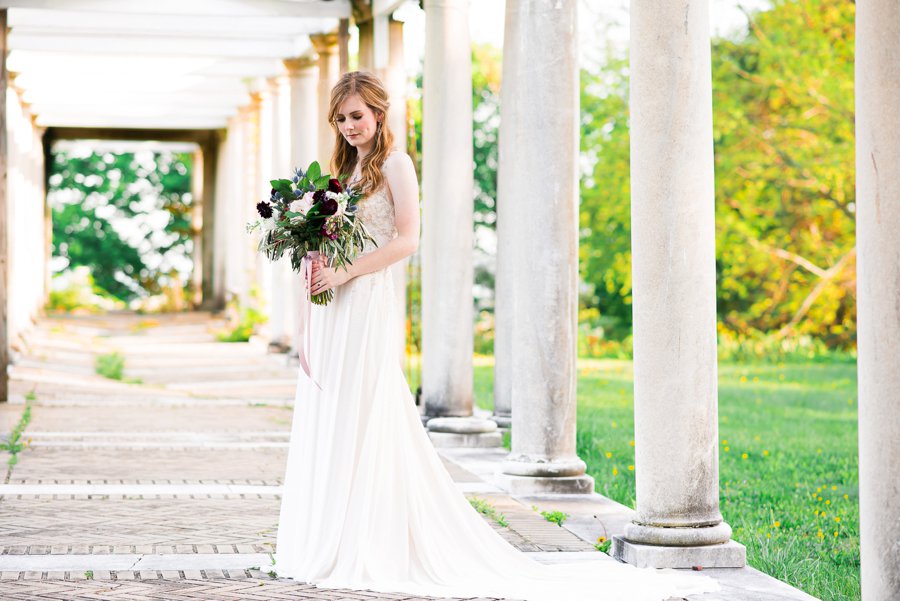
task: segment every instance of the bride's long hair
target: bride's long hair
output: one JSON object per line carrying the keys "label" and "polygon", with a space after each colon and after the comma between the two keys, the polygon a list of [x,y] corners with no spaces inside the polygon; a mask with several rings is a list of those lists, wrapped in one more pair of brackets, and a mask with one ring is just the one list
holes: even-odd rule
{"label": "bride's long hair", "polygon": [[355,71],[344,74],[332,89],[328,120],[337,136],[331,161],[332,173],[351,175],[356,167],[358,156],[356,149],[343,137],[338,128],[336,120],[342,103],[349,97],[356,93],[380,121],[376,129],[372,151],[362,159],[360,170],[361,176],[357,184],[364,193],[372,193],[385,183],[381,168],[393,148],[394,137],[388,124],[387,113],[390,104],[387,91],[381,81],[374,75],[367,72]]}

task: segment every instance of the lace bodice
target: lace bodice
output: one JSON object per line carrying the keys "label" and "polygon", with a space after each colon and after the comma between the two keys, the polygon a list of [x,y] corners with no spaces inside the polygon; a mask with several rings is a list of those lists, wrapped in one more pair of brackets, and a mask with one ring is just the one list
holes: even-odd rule
{"label": "lace bodice", "polygon": [[[386,181],[380,188],[363,199],[358,204],[357,216],[362,222],[380,247],[397,236],[393,199]],[[367,242],[365,247],[360,254],[366,254],[378,248],[370,242]]]}

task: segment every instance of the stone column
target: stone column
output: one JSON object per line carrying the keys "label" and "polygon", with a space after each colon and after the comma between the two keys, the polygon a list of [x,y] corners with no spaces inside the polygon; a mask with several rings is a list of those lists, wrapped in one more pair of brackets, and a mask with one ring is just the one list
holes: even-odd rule
{"label": "stone column", "polygon": [[492,418],[499,426],[507,428],[512,425],[512,410],[513,348],[512,344],[514,297],[513,287],[514,279],[512,260],[516,252],[516,232],[512,229],[510,220],[506,218],[506,206],[510,205],[510,213],[516,210],[516,200],[512,195],[518,174],[512,162],[517,149],[515,122],[518,117],[518,62],[522,52],[520,36],[520,8],[507,4],[506,11],[502,68],[501,105],[501,123],[498,142],[499,160],[496,207],[497,217],[496,229],[497,243],[494,303],[494,325],[495,329],[494,354],[495,359],[493,392],[494,408]]}
{"label": "stone column", "polygon": [[900,415],[900,309],[900,167],[900,114],[897,110],[897,94],[900,89],[900,6],[893,0],[859,0],[857,4],[856,33],[857,246],[859,414],[859,454],[861,573],[862,601],[900,600]]}
{"label": "stone column", "polygon": [[323,171],[330,171],[331,156],[333,151],[336,137],[335,131],[327,120],[332,89],[340,77],[338,47],[338,34],[317,34],[309,37],[318,55],[319,79],[318,87],[319,99],[319,107],[318,160],[323,167]]}
{"label": "stone column", "polygon": [[[317,60],[310,57],[300,57],[284,61],[288,74],[290,85],[290,158],[291,166],[306,169],[312,161],[317,160],[319,119],[318,104],[318,73]],[[298,347],[297,333],[298,303],[305,289],[300,275],[291,271],[291,280],[290,308],[288,314],[289,332],[291,336],[291,348],[294,353]]]}
{"label": "stone column", "polygon": [[423,325],[422,392],[427,417],[462,417],[466,420],[431,419],[428,423],[435,443],[441,444],[438,439],[453,439],[452,444],[473,444],[479,433],[489,433],[492,439],[500,439],[495,422],[472,418],[473,410],[473,208],[472,87],[467,0],[425,0],[426,42],[423,81],[423,232],[421,245]]}
{"label": "stone column", "polygon": [[7,25],[8,9],[4,8],[0,10],[0,403],[8,402],[8,375],[10,334],[8,313],[9,303],[9,200],[7,192],[7,128],[6,99],[8,84],[8,74],[6,66],[7,48]]}
{"label": "stone column", "polygon": [[[271,145],[270,168],[268,172],[262,174],[263,184],[266,189],[270,188],[270,180],[280,178],[290,178],[292,173],[290,129],[291,108],[290,85],[286,77],[277,77],[269,80],[268,84],[272,105],[271,131],[269,141]],[[269,349],[276,352],[286,352],[290,350],[291,336],[289,312],[292,312],[291,265],[286,257],[270,265],[272,287],[271,304],[270,341]]]}
{"label": "stone column", "polygon": [[[256,171],[253,178],[253,191],[250,197],[253,205],[269,196],[271,188],[269,181],[273,172],[273,138],[275,115],[275,101],[273,91],[266,80],[261,79],[256,82],[259,87],[259,105],[255,144],[255,155]],[[271,341],[273,321],[273,284],[271,263],[262,252],[255,255],[256,276],[255,281],[259,290],[259,305],[262,311],[267,317],[267,322],[260,327],[260,333],[267,341]]]}
{"label": "stone column", "polygon": [[584,474],[586,466],[576,455],[576,352],[578,268],[578,185],[577,168],[579,124],[576,1],[525,0],[507,4],[503,70],[500,172],[503,184],[498,219],[504,222],[498,233],[502,266],[500,310],[504,313],[506,353],[498,370],[507,377],[505,383],[513,405],[511,452],[502,466],[507,487],[513,492],[593,492],[593,479]]}
{"label": "stone column", "polygon": [[[407,77],[404,64],[403,41],[403,23],[392,19],[389,24],[390,47],[388,68],[386,70],[385,82],[390,96],[389,125],[395,137],[394,147],[403,152],[407,152],[407,97],[406,93]],[[406,306],[407,272],[410,260],[406,258],[391,266],[396,296],[400,328],[397,334],[399,338],[399,359],[403,364],[406,354]]]}
{"label": "stone column", "polygon": [[735,567],[744,565],[744,547],[730,541],[731,529],[719,514],[714,195],[711,80],[708,0],[673,0],[667,3],[633,0],[631,4],[631,147],[635,426],[637,514],[622,538],[615,539],[614,552],[618,559],[646,567]]}

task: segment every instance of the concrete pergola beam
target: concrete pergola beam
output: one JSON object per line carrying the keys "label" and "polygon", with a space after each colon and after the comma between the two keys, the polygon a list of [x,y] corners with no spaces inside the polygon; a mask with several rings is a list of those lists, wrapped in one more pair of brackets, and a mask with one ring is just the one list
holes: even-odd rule
{"label": "concrete pergola beam", "polygon": [[45,10],[26,8],[17,8],[9,14],[9,27],[16,31],[41,31],[61,33],[76,31],[99,33],[106,32],[143,35],[150,34],[181,35],[187,34],[205,37],[227,37],[233,39],[303,35],[332,30],[338,25],[335,17],[308,17],[225,15],[183,15],[176,17],[166,14],[146,14],[111,12],[94,12],[71,10]]}
{"label": "concrete pergola beam", "polygon": [[306,36],[293,39],[279,39],[275,37],[260,37],[250,41],[241,39],[200,37],[188,34],[177,35],[163,34],[134,35],[117,33],[105,34],[90,33],[28,32],[13,31],[9,34],[8,43],[10,50],[25,50],[39,52],[52,52],[70,54],[99,54],[114,49],[118,55],[212,57],[223,58],[242,57],[280,59],[305,53],[311,48]]}
{"label": "concrete pergola beam", "polygon": [[350,0],[192,0],[188,3],[183,0],[155,0],[151,3],[144,0],[0,0],[0,8],[21,9],[64,10],[90,12],[149,15],[171,15],[213,17],[226,15],[247,17],[254,16],[320,18],[350,18]]}

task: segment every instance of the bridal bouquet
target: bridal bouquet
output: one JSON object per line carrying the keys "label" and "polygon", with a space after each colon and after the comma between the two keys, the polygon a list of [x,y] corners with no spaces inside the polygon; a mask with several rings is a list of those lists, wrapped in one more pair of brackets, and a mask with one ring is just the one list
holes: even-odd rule
{"label": "bridal bouquet", "polygon": [[[304,274],[309,291],[312,261],[321,256],[330,259],[332,266],[346,268],[363,248],[367,241],[374,241],[362,222],[356,218],[357,204],[363,195],[343,184],[346,176],[335,178],[323,173],[318,162],[313,162],[306,171],[297,168],[292,178],[272,180],[270,198],[257,203],[256,208],[260,218],[247,226],[248,231],[261,230],[259,251],[272,261],[278,260],[288,253],[293,271]],[[333,289],[310,297],[312,303],[325,305],[333,299]]]}

